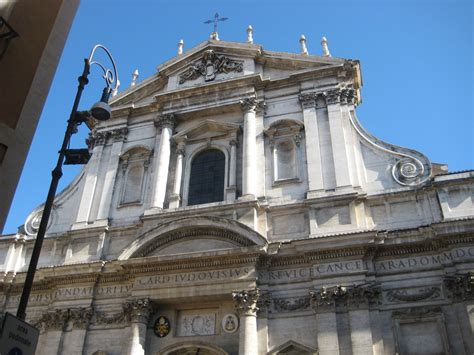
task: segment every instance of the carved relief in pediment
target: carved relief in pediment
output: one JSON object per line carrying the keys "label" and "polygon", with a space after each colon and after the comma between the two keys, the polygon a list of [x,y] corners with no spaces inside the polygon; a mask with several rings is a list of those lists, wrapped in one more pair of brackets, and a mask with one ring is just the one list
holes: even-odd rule
{"label": "carved relief in pediment", "polygon": [[203,55],[201,59],[191,64],[191,66],[183,73],[179,76],[179,84],[182,84],[189,80],[194,80],[202,76],[206,82],[214,80],[218,73],[241,72],[243,71],[243,62],[233,60],[223,55],[218,55],[212,50],[208,50],[203,53]]}

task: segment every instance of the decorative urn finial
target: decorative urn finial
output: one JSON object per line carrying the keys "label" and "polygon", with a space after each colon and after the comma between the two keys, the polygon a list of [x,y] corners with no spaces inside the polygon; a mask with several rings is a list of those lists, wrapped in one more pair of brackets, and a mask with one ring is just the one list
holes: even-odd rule
{"label": "decorative urn finial", "polygon": [[330,57],[331,57],[331,55],[329,51],[326,37],[323,36],[321,42],[322,47],[323,51],[323,56]]}
{"label": "decorative urn finial", "polygon": [[306,39],[304,35],[305,34],[302,34],[299,41],[301,46],[301,54],[308,55],[308,51],[306,45]]}
{"label": "decorative urn finial", "polygon": [[253,28],[250,24],[247,29],[247,43],[253,44]]}
{"label": "decorative urn finial", "polygon": [[182,55],[183,54],[184,42],[182,38],[178,43],[178,50],[177,54],[180,55]]}
{"label": "decorative urn finial", "polygon": [[139,75],[138,69],[135,69],[133,73],[132,74],[132,80],[130,86],[134,86],[136,85],[136,81]]}

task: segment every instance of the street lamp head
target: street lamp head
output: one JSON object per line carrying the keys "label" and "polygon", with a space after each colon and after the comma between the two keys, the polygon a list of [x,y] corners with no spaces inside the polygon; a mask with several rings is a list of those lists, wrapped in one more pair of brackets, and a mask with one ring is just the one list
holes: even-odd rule
{"label": "street lamp head", "polygon": [[104,88],[101,100],[93,105],[90,111],[92,117],[100,121],[105,121],[111,118],[111,109],[109,105],[108,106],[108,101],[111,93],[111,89],[109,87],[105,87],[107,88]]}

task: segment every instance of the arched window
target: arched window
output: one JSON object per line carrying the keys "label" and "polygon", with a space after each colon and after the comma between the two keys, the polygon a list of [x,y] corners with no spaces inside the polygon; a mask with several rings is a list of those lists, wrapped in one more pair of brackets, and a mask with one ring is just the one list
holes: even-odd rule
{"label": "arched window", "polygon": [[221,201],[223,201],[224,197],[225,165],[225,157],[224,153],[216,149],[210,149],[202,152],[195,156],[191,164],[191,172],[189,186],[188,201],[188,205],[193,205]]}

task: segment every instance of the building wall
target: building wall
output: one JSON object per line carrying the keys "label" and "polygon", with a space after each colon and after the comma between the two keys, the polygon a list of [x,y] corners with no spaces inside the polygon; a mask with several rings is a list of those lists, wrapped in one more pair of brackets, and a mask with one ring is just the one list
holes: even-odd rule
{"label": "building wall", "polygon": [[0,86],[0,107],[2,107],[0,117],[0,143],[2,151],[0,155],[0,183],[2,187],[0,194],[0,198],[3,202],[0,207],[0,231],[2,231],[23,167],[45,101],[66,39],[78,6],[79,1],[49,0],[45,3],[32,0],[4,2],[0,5],[0,13],[20,36],[12,40],[0,63],[0,75],[2,79]]}
{"label": "building wall", "polygon": [[[342,59],[266,52],[258,45],[209,41],[159,67],[159,74],[116,96],[113,102],[113,120],[98,125],[89,138],[92,158],[74,181],[56,197],[28,310],[28,320],[42,329],[38,354],[318,354],[396,354],[473,353],[473,327],[474,205],[472,199],[474,172],[449,173],[418,152],[379,141],[360,126],[355,113],[360,93],[357,62]],[[41,206],[30,213],[22,229],[15,236],[4,236],[0,241],[3,311],[15,311],[42,211]],[[192,163],[197,154],[211,148],[220,150],[225,157],[223,201],[191,205],[187,204]],[[224,74],[217,70],[226,65]]]}

